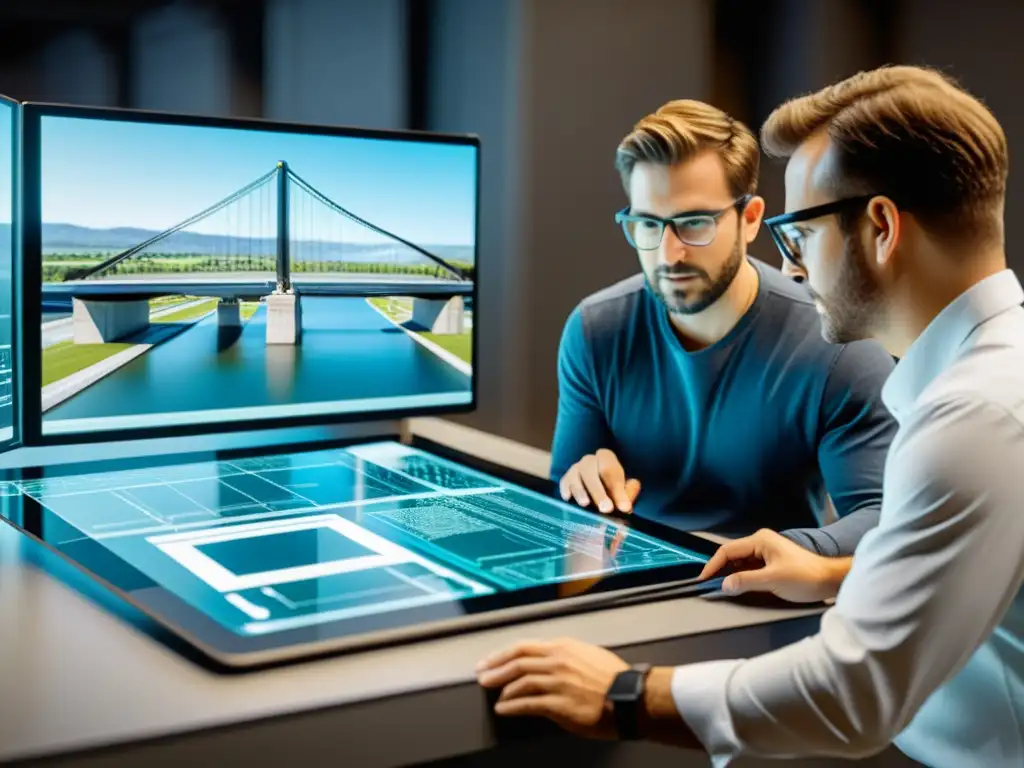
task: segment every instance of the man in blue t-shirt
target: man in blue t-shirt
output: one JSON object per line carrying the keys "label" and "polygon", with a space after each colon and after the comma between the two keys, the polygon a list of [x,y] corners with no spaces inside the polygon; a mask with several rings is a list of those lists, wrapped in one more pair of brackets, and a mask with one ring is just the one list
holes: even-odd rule
{"label": "man in blue t-shirt", "polygon": [[[829,555],[851,554],[862,534],[876,524],[881,501],[884,461],[897,426],[880,400],[881,387],[895,364],[891,356],[872,340],[834,346],[823,339],[819,313],[804,287],[746,255],[746,247],[758,233],[765,202],[755,195],[760,151],[751,131],[719,110],[697,101],[672,101],[639,122],[619,146],[616,161],[630,204],[615,217],[639,259],[643,272],[587,298],[569,315],[559,351],[559,405],[552,452],[552,472],[564,499],[605,512],[634,512],[680,528],[744,535],[760,528],[787,529],[787,535],[810,549]],[[831,515],[829,500],[839,520],[819,528]]]}

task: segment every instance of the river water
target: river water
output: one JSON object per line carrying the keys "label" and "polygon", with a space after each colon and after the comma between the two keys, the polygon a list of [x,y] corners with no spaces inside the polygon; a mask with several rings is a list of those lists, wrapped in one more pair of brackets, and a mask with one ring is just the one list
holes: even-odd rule
{"label": "river water", "polygon": [[364,298],[302,297],[302,336],[300,345],[265,345],[265,310],[262,306],[240,329],[218,328],[216,312],[170,340],[154,348],[46,412],[44,421],[119,416],[128,416],[198,410],[283,405],[470,391],[470,378],[423,347],[369,306]]}

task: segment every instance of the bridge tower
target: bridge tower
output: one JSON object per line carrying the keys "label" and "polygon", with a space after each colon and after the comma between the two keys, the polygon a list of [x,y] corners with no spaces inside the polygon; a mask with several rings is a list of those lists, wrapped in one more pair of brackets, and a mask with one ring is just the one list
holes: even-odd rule
{"label": "bridge tower", "polygon": [[288,190],[289,173],[287,161],[279,161],[277,165],[278,169],[277,173],[278,195],[276,265],[277,291],[281,293],[289,292],[291,288],[290,282],[289,225],[289,203]]}
{"label": "bridge tower", "polygon": [[266,343],[271,344],[280,344],[289,345],[298,343],[301,336],[301,311],[300,298],[294,291],[290,280],[289,223],[289,171],[287,162],[279,161],[277,165],[277,180],[278,202],[277,225],[276,274],[276,287],[273,293],[266,297]]}

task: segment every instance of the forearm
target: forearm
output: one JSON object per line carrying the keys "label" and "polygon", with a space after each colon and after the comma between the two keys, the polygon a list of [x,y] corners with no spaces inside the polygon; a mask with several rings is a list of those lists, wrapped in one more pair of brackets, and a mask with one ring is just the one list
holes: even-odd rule
{"label": "forearm", "polygon": [[703,750],[703,746],[680,715],[673,699],[671,687],[673,667],[655,667],[649,673],[645,687],[644,702],[640,723],[640,731],[643,739],[671,746]]}
{"label": "forearm", "polygon": [[782,531],[782,535],[809,550],[827,557],[848,556],[853,554],[860,541],[867,532],[877,526],[881,509],[877,504],[857,510],[828,525],[817,528],[801,528]]}
{"label": "forearm", "polygon": [[852,566],[854,557],[850,556],[845,557],[827,558],[825,583],[829,597],[833,598],[837,595],[842,584],[849,572]]}
{"label": "forearm", "polygon": [[613,439],[604,417],[601,413],[587,409],[562,405],[557,418],[551,452],[550,479],[556,482],[577,462],[584,456],[595,454],[600,449],[614,450]]}

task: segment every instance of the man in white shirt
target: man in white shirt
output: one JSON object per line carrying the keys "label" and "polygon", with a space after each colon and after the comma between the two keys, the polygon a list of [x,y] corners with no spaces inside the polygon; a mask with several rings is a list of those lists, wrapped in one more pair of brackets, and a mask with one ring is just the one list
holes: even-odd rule
{"label": "man in white shirt", "polygon": [[521,643],[483,660],[477,669],[481,685],[503,689],[495,708],[498,715],[543,715],[577,733],[597,737],[649,738],[706,749],[717,767],[741,755],[863,757],[894,743],[909,756],[934,768],[1024,766],[1024,350],[1024,290],[1005,262],[1003,216],[1008,161],[1005,135],[983,104],[933,70],[895,66],[865,73],[783,105],[766,121],[761,137],[768,153],[787,158],[786,213],[765,222],[783,253],[790,275],[805,281],[822,317],[824,335],[834,343],[872,336],[901,360],[885,385],[882,398],[900,425],[888,455],[879,525],[864,536],[852,558],[822,558],[768,531],[724,545],[704,572],[709,577],[729,561],[742,570],[725,580],[726,592],[769,591],[792,601],[834,599],[817,635],[758,658],[690,664],[674,668],[634,669],[605,649],[572,640]]}

